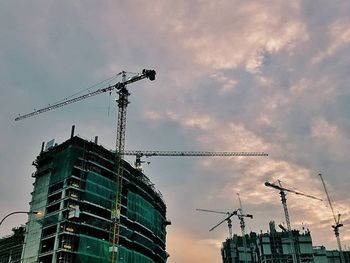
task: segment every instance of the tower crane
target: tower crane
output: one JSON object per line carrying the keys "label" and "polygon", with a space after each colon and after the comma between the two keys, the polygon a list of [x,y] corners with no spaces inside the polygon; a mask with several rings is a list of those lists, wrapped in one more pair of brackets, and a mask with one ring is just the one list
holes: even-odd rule
{"label": "tower crane", "polygon": [[232,222],[231,217],[235,215],[237,215],[237,210],[235,210],[231,212],[227,212],[211,210],[203,209],[196,209],[197,211],[208,212],[220,214],[224,214],[228,216],[219,223],[213,227],[208,231],[210,231],[214,230],[214,229],[224,222],[227,221],[228,225],[229,233],[229,237],[231,240],[233,236],[232,231]]}
{"label": "tower crane", "polygon": [[198,211],[215,213],[222,214],[226,214],[227,216],[226,218],[221,221],[209,230],[210,231],[214,230],[216,228],[224,222],[227,221],[229,230],[229,237],[231,240],[233,236],[232,231],[232,222],[231,217],[235,215],[241,220],[241,218],[246,217],[254,218],[253,217],[253,215],[240,213],[241,214],[238,214],[238,210],[235,210],[231,212],[218,211],[214,210],[200,209],[195,209]]}
{"label": "tower crane", "polygon": [[22,120],[39,114],[65,106],[106,92],[116,91],[118,95],[117,105],[118,103],[118,118],[116,130],[116,144],[115,163],[114,168],[116,176],[115,180],[117,185],[116,198],[112,208],[111,219],[112,219],[110,241],[111,245],[110,249],[111,257],[111,262],[113,263],[118,260],[118,251],[119,239],[120,221],[122,186],[123,169],[122,164],[125,143],[126,123],[126,110],[129,103],[128,98],[130,94],[127,88],[127,85],[140,80],[147,78],[152,81],[155,80],[156,71],[154,70],[143,69],[141,73],[127,79],[126,78],[127,72],[123,71],[117,75],[122,75],[122,81],[117,83],[114,85],[92,91],[80,96],[74,97],[70,99],[66,99],[62,101],[23,115],[18,116],[15,120],[16,121]]}
{"label": "tower crane", "polygon": [[116,199],[111,210],[111,219],[112,219],[110,240],[111,248],[110,246],[111,262],[113,263],[118,261],[118,252],[119,238],[120,222],[121,204],[123,181],[123,171],[122,160],[125,155],[130,155],[136,155],[136,163],[137,167],[141,168],[141,157],[144,156],[267,156],[267,153],[251,152],[253,153],[243,152],[219,152],[215,153],[203,152],[177,152],[145,151],[132,151],[133,154],[127,151],[124,151],[125,145],[126,123],[126,110],[129,103],[128,98],[130,94],[127,88],[127,85],[140,80],[147,78],[152,81],[155,80],[156,71],[154,70],[143,69],[141,73],[135,75],[127,79],[127,72],[123,71],[117,74],[122,76],[122,81],[110,86],[104,88],[100,88],[94,91],[88,93],[58,102],[48,106],[17,117],[16,116],[15,121],[22,120],[49,111],[98,95],[103,93],[116,91],[118,95],[117,103],[118,107],[118,117],[116,131],[116,146],[114,172],[115,170],[115,179],[117,187],[116,192]]}
{"label": "tower crane", "polygon": [[[332,227],[334,231],[337,242],[338,248],[341,255],[343,257],[342,249],[339,232],[339,228],[342,227],[343,227],[343,225],[340,221],[341,214],[337,213],[339,214],[336,216],[334,210],[330,197],[328,192],[323,178],[321,172],[319,175],[322,182],[323,187],[325,191],[327,197],[328,203],[330,207],[333,217],[335,223]],[[344,262],[344,260],[342,257],[342,262]]]}
{"label": "tower crane", "polygon": [[235,156],[268,156],[268,154],[263,152],[222,152],[200,151],[154,151],[148,150],[150,151],[134,150],[126,150],[125,152],[124,150],[124,155],[131,155],[136,156],[135,167],[137,169],[141,171],[142,171],[142,167],[141,166],[143,161],[140,159],[143,157],[161,156],[162,157],[176,156],[180,157],[185,156],[219,156],[223,157],[228,156],[226,157]]}
{"label": "tower crane", "polygon": [[307,194],[283,187],[280,180],[278,180],[278,185],[273,183],[267,182],[265,182],[265,186],[273,188],[279,190],[284,211],[286,223],[287,225],[287,230],[289,234],[290,243],[291,247],[291,252],[293,260],[293,263],[297,263],[297,259],[296,252],[291,226],[288,210],[287,206],[286,193],[284,192],[288,192],[307,197],[321,201],[323,201],[322,199],[315,197],[311,195]]}

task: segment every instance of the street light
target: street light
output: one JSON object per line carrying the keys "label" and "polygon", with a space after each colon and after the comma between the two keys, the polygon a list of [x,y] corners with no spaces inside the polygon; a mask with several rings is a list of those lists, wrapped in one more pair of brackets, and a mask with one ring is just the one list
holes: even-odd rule
{"label": "street light", "polygon": [[1,225],[6,218],[14,214],[35,214],[41,216],[39,215],[43,215],[43,212],[41,211],[35,211],[31,212],[23,211],[15,211],[17,212],[13,212],[6,215],[0,222],[0,227]]}

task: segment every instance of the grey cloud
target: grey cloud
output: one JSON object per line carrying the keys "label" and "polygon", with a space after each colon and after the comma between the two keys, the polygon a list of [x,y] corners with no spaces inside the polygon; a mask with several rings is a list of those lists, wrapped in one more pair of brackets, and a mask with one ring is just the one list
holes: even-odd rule
{"label": "grey cloud", "polygon": [[[193,213],[197,206],[217,207],[230,209],[237,206],[235,191],[240,191],[244,206],[256,216],[251,226],[252,231],[266,230],[270,218],[283,223],[284,217],[277,193],[271,194],[262,186],[264,181],[286,176],[290,184],[321,193],[322,189],[316,178],[318,172],[324,173],[337,207],[348,207],[349,134],[348,107],[349,60],[349,43],[334,46],[335,40],[331,28],[340,23],[339,30],[345,27],[350,7],[346,1],[297,1],[282,3],[278,1],[152,1],[104,1],[101,5],[91,1],[71,2],[35,1],[18,9],[19,2],[10,1],[1,9],[0,28],[2,33],[0,74],[1,78],[1,135],[4,140],[1,149],[2,180],[8,180],[7,188],[13,186],[15,181],[26,178],[18,189],[24,193],[20,196],[14,195],[1,185],[1,206],[3,211],[9,211],[14,207],[26,208],[31,187],[31,163],[38,151],[41,141],[55,137],[61,142],[68,137],[70,124],[76,123],[80,134],[86,137],[100,136],[100,140],[110,148],[114,148],[115,106],[111,95],[111,114],[107,116],[109,96],[103,96],[16,124],[11,123],[14,115],[60,99],[123,70],[136,71],[149,67],[157,69],[156,82],[144,82],[131,87],[130,105],[128,109],[127,146],[134,149],[219,150],[266,150],[271,154],[267,160],[203,159],[171,160],[153,159],[145,170],[163,193],[168,204],[173,229],[168,236],[171,257],[169,262],[185,262],[176,252],[179,236],[174,234],[179,228],[181,233],[186,232],[186,242],[193,244],[193,251],[210,245],[199,240],[223,240],[227,235],[226,227],[210,235],[206,229],[213,223],[212,219]],[[331,229],[318,227],[332,224],[316,211],[309,213],[309,204],[290,197],[291,217],[297,225],[304,219],[312,224],[314,243],[336,246]],[[324,120],[341,134],[333,139],[313,136],[312,129],[326,127],[318,120]],[[219,252],[216,247],[209,252],[219,262]],[[349,241],[350,233],[344,227],[343,237]],[[348,212],[344,211],[344,223],[349,221]],[[331,47],[332,51],[314,60]],[[195,262],[189,252],[187,262]],[[13,169],[13,164],[19,162],[23,165]]]}

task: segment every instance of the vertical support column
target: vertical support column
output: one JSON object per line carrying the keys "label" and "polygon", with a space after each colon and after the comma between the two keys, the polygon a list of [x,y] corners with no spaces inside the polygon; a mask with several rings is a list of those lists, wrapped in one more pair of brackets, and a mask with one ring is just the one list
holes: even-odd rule
{"label": "vertical support column", "polygon": [[240,214],[238,216],[240,221],[240,225],[242,234],[243,245],[244,257],[244,262],[247,263],[247,251],[246,246],[247,246],[246,242],[245,229],[245,224],[243,216],[243,212],[242,203],[238,192],[237,194],[238,198],[240,207],[239,210]]}
{"label": "vertical support column", "polygon": [[59,240],[59,234],[61,230],[60,225],[61,227],[61,221],[63,220],[63,216],[62,212],[64,208],[64,201],[66,194],[65,195],[65,190],[67,187],[67,180],[64,180],[61,194],[60,203],[60,209],[58,217],[58,221],[57,223],[55,236],[54,247],[54,251],[52,259],[52,263],[53,263],[57,262],[57,252],[59,248],[60,243]]}
{"label": "vertical support column", "polygon": [[[115,168],[117,189],[116,198],[114,206],[111,211],[112,215],[112,225],[111,236],[110,240],[111,246],[110,250],[111,254],[111,263],[118,262],[118,250],[120,230],[120,224],[121,204],[123,184],[123,168],[122,161],[124,154],[126,123],[126,113],[127,105],[129,104],[128,97],[131,94],[127,91],[125,84],[119,88],[118,95],[119,93],[118,106],[118,118],[117,129],[116,152]],[[123,72],[123,82],[125,82],[125,72]]]}
{"label": "vertical support column", "polygon": [[291,227],[289,215],[287,207],[286,196],[285,192],[281,190],[280,192],[281,200],[283,205],[285,216],[287,226],[289,235],[291,251],[293,262],[293,263],[297,263],[297,259],[295,247],[293,235]]}

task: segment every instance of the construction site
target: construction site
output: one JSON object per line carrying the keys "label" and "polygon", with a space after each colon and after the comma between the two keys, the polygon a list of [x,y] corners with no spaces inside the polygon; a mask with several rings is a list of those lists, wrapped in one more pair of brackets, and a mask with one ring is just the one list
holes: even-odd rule
{"label": "construction site", "polygon": [[[141,73],[128,78],[126,72],[121,72],[122,81],[110,86],[95,90],[86,94],[63,101],[18,117],[17,121],[65,106],[106,92],[117,91],[118,119],[116,134],[116,146],[114,150],[109,150],[100,144],[97,135],[93,141],[87,140],[75,135],[75,128],[73,124],[70,138],[59,145],[53,140],[42,144],[40,153],[33,162],[36,170],[32,175],[34,182],[28,220],[25,226],[15,230],[14,235],[0,240],[0,263],[20,262],[27,263],[81,263],[85,262],[98,263],[112,262],[121,263],[166,263],[169,256],[166,245],[167,227],[171,226],[171,221],[167,216],[166,202],[149,178],[142,171],[142,158],[152,156],[212,156],[265,157],[269,155],[264,152],[154,151],[125,151],[126,117],[126,110],[129,103],[127,85],[143,79],[155,80],[156,71],[144,69]],[[266,182],[264,186],[277,190],[280,196],[287,226],[279,225],[281,231],[277,231],[274,220],[269,223],[269,229],[266,233],[246,232],[245,226],[247,218],[254,220],[253,214],[245,214],[239,194],[237,194],[239,208],[232,211],[221,211],[205,209],[196,209],[199,211],[226,215],[221,221],[208,231],[214,230],[219,226],[227,223],[229,232],[228,238],[222,243],[221,252],[222,263],[305,263],[309,262],[322,263],[350,263],[350,252],[342,250],[338,229],[344,225],[340,221],[340,216],[335,213],[322,174],[320,176],[334,220],[333,228],[338,244],[338,250],[328,250],[323,246],[314,246],[309,229],[301,231],[292,229],[287,205],[286,192],[317,200],[322,200],[317,197],[287,188],[280,182]],[[241,235],[234,234],[232,228],[232,220],[234,216],[238,218],[241,230]],[[135,156],[135,165],[130,164],[123,159],[127,155]],[[37,211],[42,211],[43,217],[36,216]],[[18,243],[18,247],[15,251],[13,246],[13,242]],[[8,239],[15,240],[9,244]]]}

